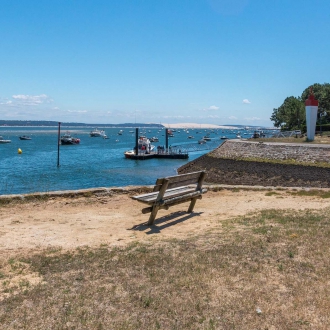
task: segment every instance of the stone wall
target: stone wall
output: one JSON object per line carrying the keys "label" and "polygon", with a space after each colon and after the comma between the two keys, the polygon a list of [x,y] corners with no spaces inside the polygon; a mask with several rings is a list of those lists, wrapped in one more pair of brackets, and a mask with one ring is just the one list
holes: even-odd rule
{"label": "stone wall", "polygon": [[[198,158],[184,165],[177,170],[179,174],[202,170],[207,170],[206,182],[219,184],[240,185],[275,186],[282,187],[301,187],[330,188],[330,167],[318,166],[317,162],[330,163],[329,146],[288,144],[280,143],[264,143],[245,141],[232,140],[226,142],[213,151]],[[296,164],[280,163],[284,160],[296,160]],[[279,160],[278,162],[267,162],[266,159]]]}
{"label": "stone wall", "polygon": [[298,162],[319,163],[330,163],[330,145],[312,144],[275,143],[269,142],[259,142],[239,140],[228,140],[210,154],[217,157],[233,159],[242,159],[246,158],[253,159],[259,158],[261,159],[284,160],[294,160]]}

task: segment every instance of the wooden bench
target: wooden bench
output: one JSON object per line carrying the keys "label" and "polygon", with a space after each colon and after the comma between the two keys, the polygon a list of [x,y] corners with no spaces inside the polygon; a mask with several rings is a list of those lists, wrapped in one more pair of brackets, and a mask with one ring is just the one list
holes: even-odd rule
{"label": "wooden bench", "polygon": [[192,212],[197,200],[202,198],[202,194],[207,192],[207,189],[201,187],[202,186],[206,173],[205,171],[199,171],[185,174],[162,178],[157,179],[152,193],[135,196],[131,197],[140,202],[151,205],[151,206],[142,209],[142,214],[151,213],[149,218],[148,225],[152,225],[153,224],[159,209],[167,209],[171,206],[190,201],[190,205],[187,212],[191,213]]}

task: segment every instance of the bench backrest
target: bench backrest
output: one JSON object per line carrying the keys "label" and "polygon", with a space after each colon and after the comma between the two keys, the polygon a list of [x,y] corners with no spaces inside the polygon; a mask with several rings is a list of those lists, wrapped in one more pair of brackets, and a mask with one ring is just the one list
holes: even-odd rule
{"label": "bench backrest", "polygon": [[197,171],[199,172],[195,172],[179,175],[163,178],[157,179],[153,190],[155,192],[160,191],[160,190],[162,186],[165,181],[168,181],[168,184],[167,189],[168,189],[189,185],[196,184],[196,189],[201,189],[201,186],[203,182],[206,172],[204,171]]}

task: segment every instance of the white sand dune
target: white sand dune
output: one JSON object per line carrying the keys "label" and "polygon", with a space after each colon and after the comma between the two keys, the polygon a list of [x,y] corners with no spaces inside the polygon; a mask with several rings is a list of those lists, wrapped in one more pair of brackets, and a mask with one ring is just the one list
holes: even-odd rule
{"label": "white sand dune", "polygon": [[181,123],[171,124],[161,123],[167,128],[206,128],[225,129],[238,129],[238,127],[220,125],[208,124],[189,123]]}

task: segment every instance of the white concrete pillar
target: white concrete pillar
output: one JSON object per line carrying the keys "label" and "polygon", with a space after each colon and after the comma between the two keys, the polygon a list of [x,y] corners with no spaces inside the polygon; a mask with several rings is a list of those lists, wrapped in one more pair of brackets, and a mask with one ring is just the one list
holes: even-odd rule
{"label": "white concrete pillar", "polygon": [[309,97],[305,102],[306,115],[307,133],[307,138],[309,141],[313,141],[315,136],[316,124],[318,109],[318,100],[315,99],[314,96],[312,89],[311,90]]}

